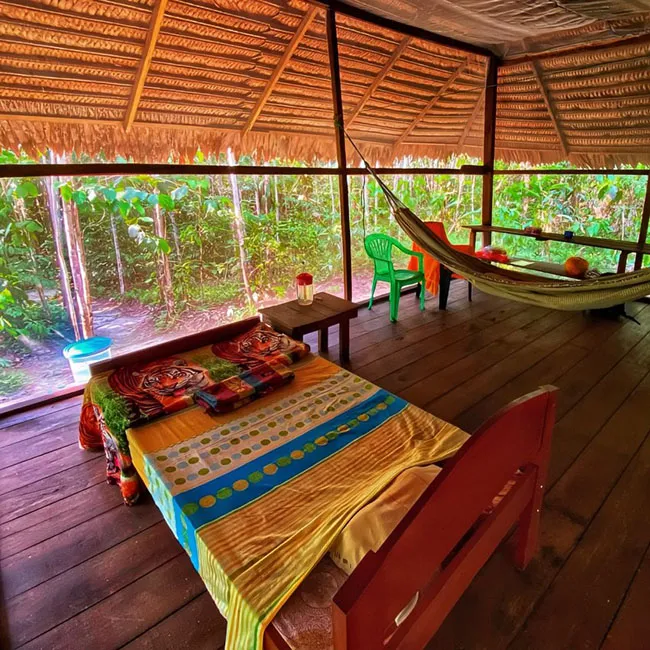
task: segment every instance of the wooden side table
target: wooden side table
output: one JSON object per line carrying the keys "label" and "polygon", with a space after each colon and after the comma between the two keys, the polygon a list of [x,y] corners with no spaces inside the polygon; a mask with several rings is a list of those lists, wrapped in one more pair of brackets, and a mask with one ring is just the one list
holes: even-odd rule
{"label": "wooden side table", "polygon": [[301,305],[295,300],[265,308],[259,310],[262,315],[263,320],[275,329],[301,341],[305,334],[315,331],[319,331],[319,351],[323,352],[328,350],[328,327],[339,324],[339,340],[340,358],[342,362],[349,360],[349,347],[350,337],[349,330],[350,320],[357,317],[359,307],[354,303],[324,292],[320,292],[314,295],[313,303],[307,306]]}

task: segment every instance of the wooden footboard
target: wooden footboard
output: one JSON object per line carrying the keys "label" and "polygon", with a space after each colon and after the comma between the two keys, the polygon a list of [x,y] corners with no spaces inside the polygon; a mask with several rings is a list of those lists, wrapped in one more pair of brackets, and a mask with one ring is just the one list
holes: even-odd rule
{"label": "wooden footboard", "polygon": [[[474,577],[514,525],[518,524],[514,562],[524,569],[537,550],[540,513],[550,455],[551,436],[555,418],[556,389],[549,385],[512,403],[483,424],[425,491],[378,551],[368,553],[336,594],[333,603],[333,650],[381,649],[400,650],[424,648]],[[289,650],[289,646],[271,625],[265,636],[265,650]]]}

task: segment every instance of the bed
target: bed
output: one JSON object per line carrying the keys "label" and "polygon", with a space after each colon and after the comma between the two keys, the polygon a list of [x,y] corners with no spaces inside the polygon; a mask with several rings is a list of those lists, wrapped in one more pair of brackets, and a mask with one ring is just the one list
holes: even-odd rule
{"label": "bed", "polygon": [[[125,429],[125,441],[107,453],[110,478],[127,476],[130,495],[139,476],[202,578],[215,603],[228,622],[226,649],[315,648],[315,639],[305,641],[305,631],[292,629],[291,614],[297,599],[305,600],[301,584],[310,585],[321,574],[336,591],[332,617],[323,619],[319,638],[330,648],[386,647],[386,638],[370,640],[367,627],[370,611],[387,615],[387,621],[414,621],[423,601],[411,602],[422,587],[415,578],[423,575],[405,554],[422,555],[409,545],[419,537],[429,580],[452,550],[438,557],[449,540],[446,533],[433,545],[422,527],[441,515],[447,523],[442,527],[458,542],[477,523],[484,509],[517,472],[537,459],[532,432],[522,448],[515,428],[498,445],[503,459],[479,470],[476,454],[494,460],[494,433],[481,434],[468,447],[466,433],[318,356],[300,354],[291,365],[292,380],[230,412],[214,414],[187,403],[181,390],[170,411]],[[486,518],[513,524],[524,499],[532,503],[530,472],[543,472],[541,461],[514,481],[514,487]],[[457,479],[436,465],[453,456],[448,467],[471,464],[476,473],[469,482],[480,486],[479,492],[465,489],[469,473],[465,470],[463,490],[472,494],[466,504],[458,493],[454,507],[435,494]],[[530,422],[536,434],[549,430],[550,391],[536,398],[541,405]],[[235,330],[207,334],[213,339],[233,337],[256,324],[251,321]],[[368,540],[362,538],[369,522],[382,520]],[[92,371],[97,378],[115,370],[104,366]],[[431,503],[446,504],[438,514],[430,514]],[[100,414],[99,427],[106,438],[106,426]],[[110,435],[107,447],[118,445]],[[317,594],[326,593],[317,581]],[[518,430],[529,425],[519,419]],[[496,428],[504,434],[502,418]],[[399,635],[389,634],[391,645]]]}

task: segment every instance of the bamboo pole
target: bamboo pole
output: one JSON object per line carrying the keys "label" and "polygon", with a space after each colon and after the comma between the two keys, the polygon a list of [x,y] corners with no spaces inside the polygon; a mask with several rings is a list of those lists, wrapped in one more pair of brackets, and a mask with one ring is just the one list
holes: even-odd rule
{"label": "bamboo pole", "polygon": [[[482,224],[486,226],[492,226],[494,185],[494,168],[496,137],[497,84],[499,60],[493,55],[489,60],[486,78],[484,120],[483,164],[486,171],[483,178],[482,197]],[[484,236],[484,244],[491,244],[491,235],[488,231]]]}
{"label": "bamboo pole", "polygon": [[337,161],[339,174],[339,196],[341,223],[341,238],[344,284],[344,295],[347,300],[352,300],[352,273],[351,250],[350,210],[344,124],[343,108],[341,86],[336,19],[336,14],[334,8],[328,7],[326,14],[327,37],[330,68],[337,153]]}
{"label": "bamboo pole", "polygon": [[640,251],[646,243],[648,232],[648,228],[650,220],[650,176],[649,174],[648,179],[644,204],[642,211],[640,229],[638,241],[640,252],[637,253],[635,258],[634,269],[637,270],[642,269],[644,253]]}
{"label": "bamboo pole", "polygon": [[[81,340],[81,332],[74,304],[74,300],[70,284],[70,277],[65,252],[65,247],[62,229],[60,206],[55,188],[56,178],[52,176],[45,178],[46,198],[48,211],[52,228],[55,253],[62,296],[63,304],[66,310],[76,340]],[[50,160],[54,157],[50,151]]]}
{"label": "bamboo pole", "polygon": [[[249,277],[250,275],[245,244],[245,224],[243,218],[241,207],[241,196],[236,175],[231,174],[230,179],[233,196],[233,207],[234,211],[233,230],[238,251],[240,264],[240,269],[246,297],[249,307],[253,307],[254,303]],[[227,153],[228,164],[235,167],[236,163],[234,154],[231,148],[228,148]]]}

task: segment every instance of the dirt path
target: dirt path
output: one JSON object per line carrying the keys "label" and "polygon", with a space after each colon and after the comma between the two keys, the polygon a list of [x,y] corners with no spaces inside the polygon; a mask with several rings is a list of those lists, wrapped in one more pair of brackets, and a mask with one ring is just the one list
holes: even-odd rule
{"label": "dirt path", "polygon": [[[93,311],[96,335],[110,337],[113,342],[111,350],[113,356],[123,354],[191,333],[225,324],[251,315],[244,304],[220,305],[210,308],[187,310],[177,318],[171,327],[162,329],[156,325],[160,312],[158,308],[146,306],[134,301],[123,303],[103,298],[93,299]],[[70,341],[58,337],[34,345],[31,353],[22,357],[16,368],[26,373],[29,379],[21,389],[12,395],[0,396],[0,406],[5,406],[31,398],[56,392],[73,384],[73,380],[67,360],[63,357],[62,350]],[[356,276],[353,281],[353,291],[357,300],[364,300],[368,294],[372,276],[364,273]],[[342,285],[339,279],[317,284],[317,290],[342,295]],[[292,299],[293,295],[284,298],[266,297],[257,304],[258,308]]]}

